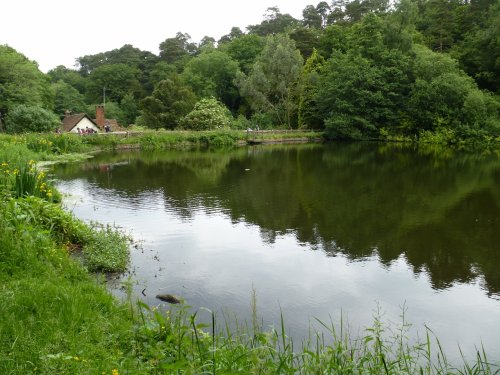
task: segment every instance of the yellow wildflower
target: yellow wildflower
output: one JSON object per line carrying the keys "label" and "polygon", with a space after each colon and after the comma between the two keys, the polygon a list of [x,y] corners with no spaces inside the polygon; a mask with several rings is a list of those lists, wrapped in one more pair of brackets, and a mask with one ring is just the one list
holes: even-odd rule
{"label": "yellow wildflower", "polygon": [[119,375],[119,373],[117,369],[113,369],[112,371],[112,375]]}

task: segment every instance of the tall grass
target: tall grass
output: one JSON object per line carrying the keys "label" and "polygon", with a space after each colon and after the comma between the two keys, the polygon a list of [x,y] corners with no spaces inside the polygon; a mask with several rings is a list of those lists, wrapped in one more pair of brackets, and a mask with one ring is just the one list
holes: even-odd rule
{"label": "tall grass", "polygon": [[266,330],[262,327],[234,326],[234,322],[227,321],[219,322],[216,314],[210,312],[209,324],[197,322],[198,312],[190,313],[188,307],[173,308],[164,313],[139,302],[141,322],[137,329],[136,355],[146,360],[152,373],[172,373],[176,372],[221,374],[234,373],[264,374],[500,374],[500,363],[494,364],[489,362],[484,349],[478,350],[476,360],[471,364],[464,357],[462,366],[454,366],[449,363],[438,339],[427,328],[425,341],[412,343],[406,334],[409,325],[404,321],[396,332],[390,332],[377,315],[372,323],[360,337],[351,336],[341,320],[339,329],[333,322],[317,322],[325,329],[311,332],[309,339],[298,345],[288,336],[283,315],[279,327]]}

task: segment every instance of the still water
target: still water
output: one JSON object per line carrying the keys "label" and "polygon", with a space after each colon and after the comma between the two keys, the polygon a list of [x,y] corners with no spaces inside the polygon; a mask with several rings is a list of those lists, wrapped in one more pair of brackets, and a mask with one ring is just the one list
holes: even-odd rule
{"label": "still water", "polygon": [[195,151],[129,152],[101,154],[86,162],[53,167],[59,189],[67,194],[64,205],[80,218],[119,225],[143,243],[131,253],[130,274],[135,281],[134,294],[151,305],[158,305],[157,293],[170,293],[180,296],[195,309],[204,307],[241,321],[251,321],[251,297],[253,289],[257,297],[257,312],[264,325],[278,327],[282,312],[290,335],[299,340],[307,336],[310,327],[320,330],[314,318],[339,323],[342,314],[353,336],[362,335],[365,327],[370,326],[378,310],[384,322],[395,327],[401,323],[401,313],[412,325],[410,337],[425,337],[425,325],[436,334],[452,362],[459,358],[458,344],[467,357],[472,357],[476,347],[485,346],[491,360],[500,361],[500,158],[496,156],[378,144],[349,144],[251,147],[225,151]]}

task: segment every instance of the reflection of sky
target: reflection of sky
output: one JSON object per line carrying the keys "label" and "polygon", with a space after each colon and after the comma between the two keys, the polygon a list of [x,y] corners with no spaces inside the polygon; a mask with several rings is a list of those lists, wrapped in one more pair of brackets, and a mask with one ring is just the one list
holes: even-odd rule
{"label": "reflection of sky", "polygon": [[292,233],[278,236],[274,243],[264,242],[258,227],[241,222],[233,223],[224,213],[213,211],[208,213],[201,207],[188,219],[180,218],[164,199],[163,192],[148,192],[133,198],[114,196],[112,191],[98,189],[82,180],[60,183],[60,190],[73,194],[65,199],[66,206],[80,218],[119,225],[131,231],[134,238],[144,240],[143,249],[133,249],[131,256],[131,269],[137,284],[135,288],[138,297],[142,297],[141,291],[145,288],[145,301],[151,304],[159,304],[154,295],[161,293],[170,293],[181,296],[194,308],[205,307],[215,311],[226,311],[242,320],[251,321],[250,303],[252,288],[256,289],[258,314],[262,317],[265,325],[279,325],[280,307],[283,312],[290,335],[303,339],[307,334],[309,324],[314,322],[314,318],[339,323],[341,311],[356,334],[372,323],[375,310],[380,306],[383,322],[401,323],[402,304],[407,307],[406,319],[423,338],[425,324],[434,331],[449,355],[449,359],[459,359],[458,343],[466,355],[473,357],[474,349],[484,344],[492,359],[500,357],[500,306],[498,301],[487,297],[478,282],[471,284],[457,284],[445,290],[432,290],[426,273],[414,274],[402,255],[388,267],[380,265],[375,255],[362,261],[350,262],[342,255],[333,257],[320,250],[312,250],[298,243]]}

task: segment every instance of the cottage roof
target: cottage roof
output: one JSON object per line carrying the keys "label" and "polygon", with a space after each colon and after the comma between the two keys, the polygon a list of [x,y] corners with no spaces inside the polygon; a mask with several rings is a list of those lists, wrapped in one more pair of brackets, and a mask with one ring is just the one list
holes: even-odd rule
{"label": "cottage roof", "polygon": [[91,119],[88,115],[84,113],[79,113],[81,114],[67,115],[65,116],[62,122],[62,127],[63,131],[69,132],[70,131],[85,117],[95,125],[99,128],[93,119]]}

